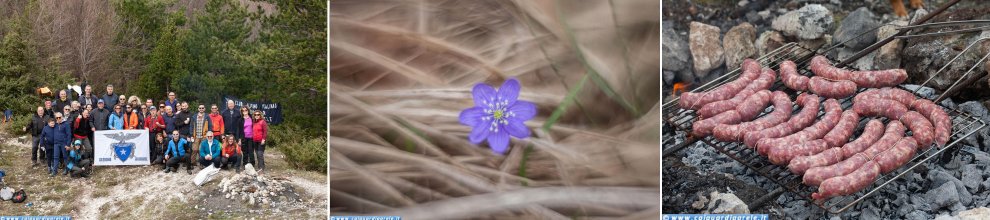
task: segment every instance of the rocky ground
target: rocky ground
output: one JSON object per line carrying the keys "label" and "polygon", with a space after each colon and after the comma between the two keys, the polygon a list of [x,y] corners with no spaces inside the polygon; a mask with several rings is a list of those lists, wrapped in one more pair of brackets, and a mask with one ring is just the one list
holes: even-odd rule
{"label": "rocky ground", "polygon": [[[835,60],[842,60],[897,31],[895,27],[906,25],[942,5],[946,0],[927,0],[923,9],[909,9],[907,18],[893,15],[889,0],[848,1],[808,0],[775,1],[757,0],[708,0],[674,1],[664,0],[662,48],[664,91],[670,91],[675,83],[687,84],[689,88],[706,83],[737,67],[742,59],[758,57],[786,43],[794,42],[824,54]],[[990,128],[984,128],[947,151],[936,160],[919,167],[844,213],[833,215],[789,193],[784,193],[775,201],[748,211],[752,213],[763,213],[795,219],[956,219],[989,214],[990,196]],[[921,89],[922,96],[932,99],[943,93],[960,78],[959,90],[948,94],[942,104],[979,117],[985,122],[990,122],[986,109],[990,104],[990,86],[985,65],[978,65],[968,77],[962,77],[982,56],[990,51],[990,43],[979,45],[937,75],[935,73],[977,39],[990,37],[990,31],[896,40],[851,64],[852,69],[873,69],[904,68],[910,73],[908,84],[921,84],[930,78],[934,78]],[[755,200],[754,196],[781,188],[775,184],[708,146],[698,143],[663,159],[664,181],[663,213],[695,213],[712,212],[719,206],[710,206],[712,192],[729,193],[745,204]],[[948,21],[990,19],[990,5],[981,1],[963,1],[931,21]],[[671,144],[684,141],[683,134],[678,132]],[[924,30],[930,32],[954,30],[960,27]],[[667,92],[664,103],[677,96]],[[675,178],[666,178],[672,172]]]}
{"label": "rocky ground", "polygon": [[211,181],[198,188],[192,181],[193,176],[184,172],[164,174],[159,166],[96,167],[90,178],[76,179],[65,176],[49,177],[42,166],[31,168],[28,137],[11,137],[0,133],[0,169],[6,170],[5,183],[14,188],[24,188],[29,197],[25,203],[0,202],[0,209],[6,215],[52,215],[69,216],[80,219],[121,219],[144,218],[193,219],[216,218],[253,219],[273,218],[282,219],[326,219],[326,174],[291,169],[278,150],[266,151],[269,169],[263,175],[269,182],[281,184],[285,189],[272,196],[270,203],[254,203],[238,198],[226,199],[219,182],[238,176],[232,171],[222,170]]}

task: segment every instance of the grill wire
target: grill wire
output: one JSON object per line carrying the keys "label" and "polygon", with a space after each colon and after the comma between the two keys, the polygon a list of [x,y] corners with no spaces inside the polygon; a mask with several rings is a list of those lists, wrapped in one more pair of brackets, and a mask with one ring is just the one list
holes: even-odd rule
{"label": "grill wire", "polygon": [[[802,176],[792,173],[784,166],[774,165],[765,157],[740,142],[721,142],[710,135],[699,139],[704,143],[745,166],[808,202],[832,213],[841,213],[874,194],[882,188],[908,173],[915,168],[931,160],[987,125],[986,122],[959,110],[946,107],[940,103],[935,102],[947,110],[953,123],[952,136],[944,148],[932,147],[915,155],[910,161],[896,170],[886,174],[882,174],[866,189],[847,196],[834,197],[823,202],[817,202],[811,198],[811,194],[817,191],[817,187],[808,186],[801,183]],[[795,61],[800,75],[813,76],[807,67],[808,62],[816,53],[795,43],[789,43],[756,59],[763,66],[777,71],[781,62],[785,60]],[[662,123],[664,128],[673,128],[690,134],[692,122],[698,120],[694,110],[682,109],[676,104],[679,99],[674,99],[664,104],[662,108],[663,119]],[[693,92],[708,91],[738,78],[741,69],[736,69],[691,91]],[[672,144],[674,132],[662,136],[665,144],[662,148],[664,155],[677,151],[695,141],[697,137],[689,137],[684,143]],[[772,84],[770,90],[784,91],[794,100],[800,93],[785,87],[779,79]],[[852,137],[859,137],[866,122],[874,117],[862,117]],[[853,95],[839,100],[843,109],[851,109]],[[756,118],[762,117],[773,110],[771,105]],[[898,86],[902,89],[913,92],[917,98],[923,98],[917,92]],[[819,110],[816,121],[821,119],[825,111]],[[866,90],[865,88],[858,88],[857,94]],[[795,104],[793,112],[801,111]],[[888,120],[884,118],[878,118],[886,124]]]}

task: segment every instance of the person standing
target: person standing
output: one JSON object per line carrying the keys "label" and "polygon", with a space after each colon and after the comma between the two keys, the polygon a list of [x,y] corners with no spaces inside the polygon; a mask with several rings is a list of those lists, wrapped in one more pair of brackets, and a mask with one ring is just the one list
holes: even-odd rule
{"label": "person standing", "polygon": [[200,141],[201,143],[199,147],[199,164],[204,168],[211,165],[216,168],[220,168],[221,163],[221,159],[220,155],[222,146],[219,140],[213,139],[213,133],[207,132],[205,137]]}
{"label": "person standing", "polygon": [[108,126],[109,126],[111,130],[123,130],[124,128],[124,115],[122,111],[122,105],[118,105],[113,107],[114,112],[109,116]]}
{"label": "person standing", "polygon": [[171,134],[172,132],[177,130],[176,127],[176,116],[174,113],[173,109],[169,106],[165,106],[164,109],[165,109],[165,113],[162,117],[163,120],[165,124],[166,125],[164,130],[166,134]]}
{"label": "person standing", "polygon": [[83,110],[82,114],[77,118],[73,122],[73,138],[80,142],[84,148],[86,152],[94,152],[90,141],[90,133],[93,128],[91,127],[92,123],[90,123],[90,111],[86,110]]}
{"label": "person standing", "polygon": [[33,116],[31,122],[22,130],[26,132],[30,131],[30,133],[33,137],[32,142],[31,154],[32,166],[33,167],[37,166],[39,157],[39,151],[41,153],[40,158],[44,161],[46,158],[44,152],[45,148],[42,144],[41,134],[49,118],[45,114],[44,108],[40,106],[37,107],[36,115]]}
{"label": "person standing", "polygon": [[177,172],[181,161],[186,161],[187,173],[191,175],[192,173],[192,164],[188,157],[189,151],[188,143],[185,138],[182,138],[177,130],[172,132],[172,137],[168,143],[168,147],[165,153],[166,167],[165,173],[173,172]]}
{"label": "person standing", "polygon": [[53,104],[51,100],[46,100],[44,103],[45,115],[49,117],[47,118],[50,118],[54,119],[54,114],[55,110],[53,108]]}
{"label": "person standing", "polygon": [[109,111],[118,104],[118,96],[114,93],[114,89],[112,84],[108,84],[106,88],[107,93],[102,97],[102,99],[105,103],[105,108]]}
{"label": "person standing", "polygon": [[165,101],[165,105],[173,108],[173,110],[177,110],[179,106],[179,100],[178,100],[175,92],[168,92],[167,96],[167,100]]}
{"label": "person standing", "polygon": [[225,124],[223,118],[219,113],[218,105],[213,104],[215,105],[211,105],[211,111],[209,115],[212,128],[211,130],[215,139],[220,139],[224,132],[225,128]]}
{"label": "person standing", "polygon": [[81,105],[86,106],[95,106],[97,103],[97,99],[98,99],[92,92],[92,86],[90,85],[85,85],[84,88],[84,92],[78,99]]}
{"label": "person standing", "polygon": [[109,130],[109,118],[112,110],[109,110],[105,107],[106,103],[102,98],[97,101],[97,106],[92,113],[92,119],[93,125],[95,130]]}
{"label": "person standing", "polygon": [[240,173],[242,166],[241,167],[242,150],[240,146],[232,135],[226,135],[223,142],[221,164],[222,166],[227,168],[234,167],[236,171],[236,173]]}
{"label": "person standing", "polygon": [[254,113],[253,129],[252,136],[255,146],[255,151],[258,163],[257,167],[259,172],[263,172],[265,170],[265,166],[264,153],[266,145],[266,140],[268,132],[268,127],[263,115],[263,111],[257,109]]}
{"label": "person standing", "polygon": [[251,116],[250,110],[246,107],[241,107],[241,115],[243,116],[242,125],[242,136],[241,142],[244,152],[243,164],[252,164],[257,166],[255,159],[254,143],[253,138],[253,120]]}
{"label": "person standing", "polygon": [[[193,143],[193,150],[198,152],[202,141],[204,141],[207,136],[206,134],[209,133],[212,139],[212,124],[209,115],[205,111],[205,105],[198,105],[198,112],[191,116],[191,122],[189,128],[193,130],[189,132],[192,136],[191,135],[192,140],[189,142]],[[183,103],[183,107],[188,104]],[[196,156],[193,157],[195,160]]]}
{"label": "person standing", "polygon": [[[68,151],[72,137],[71,127],[71,123],[63,117],[62,113],[56,113],[56,120],[57,122],[55,126],[54,137],[53,137],[55,144],[54,149],[54,163],[56,166],[54,169],[53,175],[57,175],[58,173],[60,163],[64,163],[68,158]],[[65,174],[69,173],[66,169]]]}
{"label": "person standing", "polygon": [[[144,118],[144,122],[145,128],[149,132],[149,136],[153,138],[158,135],[162,133],[166,126],[164,121],[162,117],[157,113],[157,108],[151,105],[151,110],[149,114]],[[149,152],[158,152],[162,150],[160,149],[157,151],[153,150]],[[153,140],[148,143],[156,143]]]}
{"label": "person standing", "polygon": [[67,90],[59,90],[58,92],[58,96],[54,103],[54,108],[58,110],[62,110],[65,106],[69,106],[71,103],[67,94]]}
{"label": "person standing", "polygon": [[48,173],[54,176],[55,169],[58,165],[58,162],[54,159],[54,155],[55,147],[56,146],[54,136],[55,138],[56,129],[55,124],[56,126],[55,118],[47,118],[47,126],[43,128],[40,135],[41,139],[41,144],[44,148],[46,163],[48,169]]}
{"label": "person standing", "polygon": [[126,114],[125,115],[125,129],[129,130],[142,129],[144,129],[139,127],[141,119],[140,119],[138,110],[133,107],[130,106],[132,105],[126,105],[128,110]]}

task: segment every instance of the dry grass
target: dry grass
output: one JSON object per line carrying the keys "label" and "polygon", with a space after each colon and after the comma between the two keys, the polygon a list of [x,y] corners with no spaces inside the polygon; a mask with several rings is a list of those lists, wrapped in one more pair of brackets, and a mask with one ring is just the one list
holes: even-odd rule
{"label": "dry grass", "polygon": [[[331,1],[330,48],[331,117],[330,132],[330,215],[365,214],[399,215],[413,219],[460,218],[518,219],[523,218],[560,219],[591,217],[659,218],[659,95],[659,22],[656,1],[531,1],[527,0],[469,1]],[[466,140],[471,128],[458,124],[458,112],[473,105],[470,88],[477,83],[501,84],[507,78],[517,78],[523,86],[520,98],[536,104],[540,113],[526,124],[533,132],[533,137],[513,140],[506,155],[493,154],[485,144],[475,145]]]}

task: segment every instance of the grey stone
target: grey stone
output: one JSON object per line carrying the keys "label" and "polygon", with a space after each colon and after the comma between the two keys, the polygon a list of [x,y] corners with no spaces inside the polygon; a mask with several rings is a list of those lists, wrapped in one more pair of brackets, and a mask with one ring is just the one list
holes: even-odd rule
{"label": "grey stone", "polygon": [[862,211],[860,217],[862,219],[880,219],[879,216],[878,209],[872,205],[868,205],[866,208],[862,209]]}
{"label": "grey stone", "polygon": [[924,220],[931,219],[930,215],[929,215],[923,211],[919,210],[914,210],[916,211],[911,212],[905,216],[905,219],[910,220]]}
{"label": "grey stone", "polygon": [[708,209],[703,213],[710,214],[749,214],[750,211],[747,205],[740,199],[736,195],[729,193],[725,193],[713,192],[710,194],[711,200],[707,207]]}
{"label": "grey stone", "polygon": [[834,35],[834,42],[841,43],[851,49],[861,49],[866,47],[873,43],[877,40],[876,29],[879,25],[875,18],[874,14],[866,7],[861,7],[856,10],[848,14],[841,22]]}
{"label": "grey stone", "polygon": [[754,26],[749,23],[745,22],[730,29],[725,35],[722,42],[725,53],[725,62],[728,69],[733,69],[738,68],[744,59],[756,57],[757,53],[754,43],[756,36],[756,30]]}
{"label": "grey stone", "polygon": [[914,14],[912,15],[909,23],[913,24],[924,16],[928,14],[928,11],[922,8],[923,9],[919,9],[915,10]]}
{"label": "grey stone", "polygon": [[718,67],[724,63],[724,51],[719,40],[720,30],[718,27],[697,22],[690,22],[689,44],[695,75],[700,78],[704,78],[712,70]]}
{"label": "grey stone", "polygon": [[979,191],[983,178],[982,179],[983,174],[982,170],[975,164],[968,164],[963,166],[961,180],[970,193],[975,193]]}
{"label": "grey stone", "polygon": [[963,205],[959,203],[957,203],[950,207],[951,213],[951,214],[955,216],[959,214],[961,212],[966,210],[966,206]]}
{"label": "grey stone", "polygon": [[[874,62],[876,55],[879,52],[874,51],[858,59],[854,62],[850,64],[851,68],[862,70],[872,70],[874,67]],[[852,49],[848,48],[840,48],[836,50],[838,51],[838,56],[839,60],[844,60],[849,58],[859,52],[859,50]]]}
{"label": "grey stone", "polygon": [[257,172],[253,166],[253,165],[249,163],[244,165],[244,172],[246,175],[253,176],[257,176]]}
{"label": "grey stone", "polygon": [[669,86],[673,85],[675,77],[676,77],[677,73],[677,72],[674,71],[662,70],[662,74],[663,80],[665,85]]}
{"label": "grey stone", "polygon": [[760,57],[782,46],[786,43],[784,36],[779,32],[771,30],[768,30],[760,34],[756,41],[754,46],[756,47]]}
{"label": "grey stone", "polygon": [[931,203],[926,198],[919,195],[912,195],[910,198],[911,203],[915,210],[930,211],[932,210]]}
{"label": "grey stone", "polygon": [[932,100],[936,98],[937,98],[937,96],[936,92],[933,88],[929,87],[912,84],[904,84],[906,85],[902,85],[909,91],[919,90],[916,93],[920,96],[924,98]]}
{"label": "grey stone", "polygon": [[949,182],[929,191],[926,195],[928,201],[931,201],[934,209],[938,209],[951,206],[960,202],[959,194],[954,184]]}
{"label": "grey stone", "polygon": [[[885,69],[900,68],[901,57],[900,53],[902,50],[904,42],[900,39],[895,39],[880,47],[877,51],[877,55],[874,59],[875,69]],[[907,25],[908,23],[902,20],[897,20],[882,26],[877,30],[876,37],[877,40],[886,38],[893,35],[898,31],[896,27]]]}
{"label": "grey stone", "polygon": [[824,35],[823,37],[815,39],[799,40],[797,43],[801,46],[811,50],[816,50],[830,43],[831,37],[830,35]]}
{"label": "grey stone", "polygon": [[780,16],[773,21],[771,25],[772,29],[780,31],[787,36],[792,36],[806,40],[821,38],[831,27],[833,23],[832,13],[826,8],[819,4],[809,4],[797,10],[788,12]]}
{"label": "grey stone", "polygon": [[673,25],[672,21],[663,21],[664,30],[662,32],[662,42],[661,40],[663,54],[662,61],[662,69],[664,70],[679,71],[688,69],[690,66],[690,52],[687,41],[680,35],[673,30]]}

